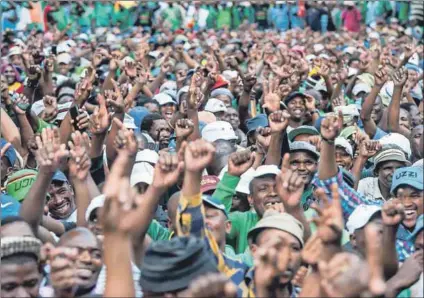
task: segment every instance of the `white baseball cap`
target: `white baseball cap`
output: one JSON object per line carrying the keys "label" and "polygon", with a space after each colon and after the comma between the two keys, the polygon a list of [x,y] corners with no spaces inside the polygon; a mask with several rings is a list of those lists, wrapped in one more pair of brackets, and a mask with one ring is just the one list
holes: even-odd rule
{"label": "white baseball cap", "polygon": [[371,91],[371,87],[367,84],[363,83],[359,83],[355,85],[352,91],[353,95],[357,96],[360,92],[370,93]]}
{"label": "white baseball cap", "polygon": [[162,92],[161,93],[166,91],[167,90],[174,90],[176,93],[177,89],[177,85],[175,81],[168,81],[164,83],[160,86],[159,92]]}
{"label": "white baseball cap", "polygon": [[169,103],[175,104],[176,106],[176,103],[170,95],[165,93],[159,93],[154,96],[153,97],[152,99],[156,100],[159,104],[160,106],[165,105]]}
{"label": "white baseball cap", "polygon": [[62,53],[57,56],[57,63],[59,64],[63,63],[64,64],[70,64],[70,63],[72,60],[72,58],[70,54],[68,53]]}
{"label": "white baseball cap", "polygon": [[351,105],[343,106],[339,106],[334,109],[334,112],[337,114],[339,110],[342,112],[343,116],[359,116],[359,112],[356,105],[354,104],[349,104]]}
{"label": "white baseball cap", "polygon": [[381,206],[373,205],[368,205],[362,204],[358,206],[357,206],[354,211],[350,215],[346,224],[347,229],[349,233],[349,234],[353,234],[356,230],[364,227],[370,220],[373,215],[379,212],[381,212]]}
{"label": "white baseball cap", "polygon": [[125,128],[130,129],[137,129],[137,127],[135,123],[134,118],[129,115],[130,114],[125,114],[124,117],[123,124]]}
{"label": "white baseball cap", "polygon": [[157,152],[153,150],[148,149],[144,149],[144,150],[137,152],[137,154],[135,160],[135,164],[143,162],[151,163],[152,164],[156,164],[159,158],[159,156]]}
{"label": "white baseball cap", "polygon": [[345,149],[345,150],[353,159],[353,149],[351,145],[348,140],[342,137],[337,137],[335,140],[335,145],[336,147],[339,146]]}
{"label": "white baseball cap", "polygon": [[105,200],[105,195],[102,194],[102,195],[97,196],[91,200],[89,205],[86,210],[85,214],[85,218],[87,222],[88,221],[92,212],[99,208],[103,207]]}
{"label": "white baseball cap", "polygon": [[380,140],[379,138],[379,143],[383,146],[385,145],[392,144],[396,145],[401,148],[404,153],[407,154],[408,160],[412,154],[410,142],[406,137],[401,134],[397,133],[389,133],[381,138]]}
{"label": "white baseball cap", "polygon": [[13,55],[21,55],[22,53],[22,49],[18,46],[15,46],[11,47],[9,51],[8,56],[9,57]]}
{"label": "white baseball cap", "polygon": [[279,168],[275,165],[263,165],[258,167],[253,175],[253,178],[258,178],[267,175],[277,175],[281,172]]}
{"label": "white baseball cap", "polygon": [[147,162],[142,162],[138,163],[135,163],[132,170],[130,178],[130,182],[131,186],[135,186],[137,184],[141,182],[143,182],[149,185],[153,182],[154,171],[154,167],[150,164]]}
{"label": "white baseball cap", "polygon": [[212,143],[213,142],[217,140],[234,140],[238,139],[230,123],[223,121],[217,121],[208,124],[203,128],[202,133],[202,138],[207,141]]}
{"label": "white baseball cap", "polygon": [[254,173],[255,175],[255,171],[252,167],[245,172],[245,173],[241,175],[240,180],[235,190],[238,192],[249,195],[250,193],[249,187],[250,183],[253,179]]}
{"label": "white baseball cap", "polygon": [[207,102],[204,109],[206,111],[214,113],[219,112],[227,112],[227,108],[224,103],[220,100],[215,98],[210,98]]}

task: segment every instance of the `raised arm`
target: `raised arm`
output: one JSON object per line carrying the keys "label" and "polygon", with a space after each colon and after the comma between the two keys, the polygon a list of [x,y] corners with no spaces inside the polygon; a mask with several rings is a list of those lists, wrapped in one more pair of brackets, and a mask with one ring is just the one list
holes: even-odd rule
{"label": "raised arm", "polygon": [[375,83],[371,91],[365,99],[361,109],[360,117],[363,123],[365,132],[372,138],[373,138],[375,134],[377,129],[377,125],[371,117],[373,106],[378,95],[382,87],[388,79],[387,72],[384,68],[375,73],[374,78]]}
{"label": "raised arm", "polygon": [[318,175],[319,179],[323,180],[331,178],[336,176],[338,172],[338,169],[335,157],[335,146],[334,142],[341,130],[343,126],[343,117],[340,111],[338,116],[334,115],[330,115],[325,118],[322,122],[321,127],[321,135],[322,139],[320,152],[321,154],[318,167]]}
{"label": "raised arm", "polygon": [[404,135],[409,136],[410,132],[409,129],[399,126],[400,108],[400,104],[402,93],[403,86],[404,86],[408,77],[408,73],[405,68],[401,68],[394,73],[393,72],[392,78],[394,85],[393,96],[388,108],[388,120],[387,118],[388,128],[389,132],[395,132],[400,133]]}
{"label": "raised arm", "polygon": [[36,136],[36,141],[38,149],[36,155],[39,171],[39,172],[35,181],[28,193],[21,206],[20,214],[36,233],[41,222],[43,216],[45,201],[47,196],[48,188],[55,171],[59,168],[61,163],[69,156],[69,152],[66,148],[65,144],[61,144],[60,141],[59,130],[56,128],[46,128],[42,131],[41,136]]}
{"label": "raised arm", "polygon": [[269,126],[271,130],[271,136],[270,143],[268,151],[266,158],[265,164],[270,165],[270,164],[279,165],[281,161],[281,155],[284,133],[289,123],[290,115],[286,110],[279,110],[270,114],[269,119]]}

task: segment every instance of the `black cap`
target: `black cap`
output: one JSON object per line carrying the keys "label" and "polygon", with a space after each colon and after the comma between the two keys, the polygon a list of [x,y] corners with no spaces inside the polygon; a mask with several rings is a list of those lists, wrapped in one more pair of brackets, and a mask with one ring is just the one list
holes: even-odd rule
{"label": "black cap", "polygon": [[218,272],[217,263],[213,254],[206,248],[205,240],[193,237],[176,237],[169,240],[161,240],[152,243],[146,252],[141,268],[140,281],[141,288],[146,291],[156,293],[163,293],[176,291],[186,289],[192,280],[207,273],[214,272]]}
{"label": "black cap", "polygon": [[305,94],[301,92],[297,91],[290,93],[284,100],[284,104],[286,105],[296,97],[299,97],[306,98]]}

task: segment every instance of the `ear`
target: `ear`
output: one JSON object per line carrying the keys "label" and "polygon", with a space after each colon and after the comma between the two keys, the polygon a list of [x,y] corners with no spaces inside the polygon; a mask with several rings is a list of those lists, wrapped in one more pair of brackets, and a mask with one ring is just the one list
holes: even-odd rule
{"label": "ear", "polygon": [[252,207],[253,205],[253,199],[251,195],[250,194],[247,198],[249,203],[249,206]]}
{"label": "ear", "polygon": [[351,245],[355,250],[357,247],[356,238],[355,234],[351,234],[350,237],[350,241]]}
{"label": "ear", "polygon": [[255,244],[249,244],[249,249],[253,257],[254,259],[258,248],[259,247]]}
{"label": "ear", "polygon": [[229,234],[230,233],[232,228],[232,224],[231,221],[227,220],[225,224],[225,230],[226,234]]}

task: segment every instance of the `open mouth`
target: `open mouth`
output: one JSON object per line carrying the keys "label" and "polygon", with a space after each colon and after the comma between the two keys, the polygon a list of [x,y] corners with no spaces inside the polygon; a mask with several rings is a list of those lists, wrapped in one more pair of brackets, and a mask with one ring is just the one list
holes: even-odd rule
{"label": "open mouth", "polygon": [[405,212],[405,219],[407,220],[411,220],[416,218],[417,216],[417,210],[415,209],[406,209]]}
{"label": "open mouth", "polygon": [[93,276],[94,272],[94,271],[89,269],[85,269],[81,268],[82,269],[77,269],[76,272],[77,276],[81,279],[86,281],[87,280],[88,280]]}
{"label": "open mouth", "polygon": [[272,199],[267,199],[264,203],[265,210],[267,210],[271,208],[275,205],[278,204],[282,203],[280,199],[278,198],[270,198]]}
{"label": "open mouth", "polygon": [[295,109],[294,108],[293,113],[295,116],[300,116],[304,113],[303,109]]}
{"label": "open mouth", "polygon": [[66,213],[69,207],[69,202],[65,200],[63,202],[58,205],[55,206],[54,209],[56,213],[62,214]]}

